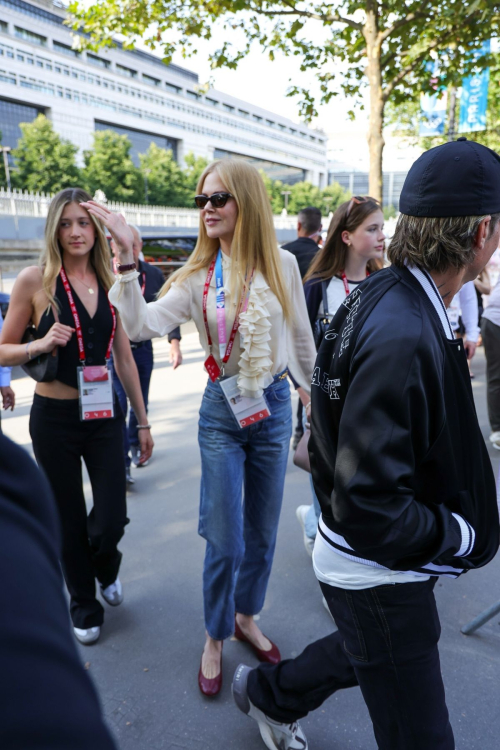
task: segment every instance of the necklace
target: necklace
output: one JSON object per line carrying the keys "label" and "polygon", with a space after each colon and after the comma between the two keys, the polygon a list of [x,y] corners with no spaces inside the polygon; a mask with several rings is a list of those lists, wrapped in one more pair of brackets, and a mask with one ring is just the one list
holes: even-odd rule
{"label": "necklace", "polygon": [[72,279],[77,281],[81,284],[87,289],[88,293],[92,295],[95,293],[93,288],[89,286],[83,281],[78,278],[79,277],[73,276],[72,275]]}

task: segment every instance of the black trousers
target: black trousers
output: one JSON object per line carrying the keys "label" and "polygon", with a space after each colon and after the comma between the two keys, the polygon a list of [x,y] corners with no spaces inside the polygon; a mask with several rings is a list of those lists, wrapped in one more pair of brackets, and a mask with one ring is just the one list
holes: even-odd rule
{"label": "black trousers", "polygon": [[[95,578],[105,587],[116,581],[121,561],[121,554],[117,548],[127,523],[125,471],[122,437],[123,416],[118,405],[118,416],[112,419],[80,422],[78,399],[64,400],[46,398],[35,394],[30,416],[30,431],[36,460],[47,476],[55,497],[62,528],[62,563],[67,586],[71,597],[70,610],[74,626],[83,629],[101,625],[105,611],[96,597]],[[82,479],[82,458],[86,464],[92,488],[93,508],[87,516]]]}
{"label": "black trousers", "polygon": [[433,590],[435,582],[434,578],[426,582],[390,585],[360,590],[347,590],[320,584],[338,628],[337,632],[311,644],[297,658],[283,661],[276,666],[262,664],[249,674],[248,693],[252,702],[274,720],[289,723],[297,720],[318,707],[337,690],[359,685],[370,714],[379,750],[454,750],[455,745],[446,705],[437,646],[440,634],[440,625]]}

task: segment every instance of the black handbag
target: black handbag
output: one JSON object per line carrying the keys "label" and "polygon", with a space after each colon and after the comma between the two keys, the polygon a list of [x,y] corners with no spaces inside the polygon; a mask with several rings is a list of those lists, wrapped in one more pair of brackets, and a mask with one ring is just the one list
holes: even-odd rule
{"label": "black handbag", "polygon": [[329,328],[333,315],[329,314],[327,295],[328,282],[322,280],[322,289],[323,313],[317,316],[317,318],[314,324],[313,333],[316,348],[318,351],[325,334]]}
{"label": "black handbag", "polygon": [[[58,364],[58,346],[51,352],[42,354],[33,358],[21,366],[24,372],[37,382],[50,382],[56,379]],[[27,328],[23,336],[21,343],[26,344],[39,338],[37,330],[34,326],[30,325]]]}

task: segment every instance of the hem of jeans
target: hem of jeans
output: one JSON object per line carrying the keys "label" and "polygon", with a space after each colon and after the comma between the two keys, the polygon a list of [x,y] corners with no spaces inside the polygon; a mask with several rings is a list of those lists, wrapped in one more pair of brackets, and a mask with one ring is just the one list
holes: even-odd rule
{"label": "hem of jeans", "polygon": [[208,635],[212,640],[221,641],[227,640],[229,638],[233,635],[234,635],[234,630],[229,631],[227,636],[222,637],[216,636],[211,634],[208,628],[205,623],[205,625],[206,631]]}
{"label": "hem of jeans", "polygon": [[[95,617],[90,618],[92,624],[88,624],[88,620],[85,624],[77,624],[74,619],[72,614],[71,617],[72,626],[81,629],[87,629],[95,627],[100,627],[104,624],[105,614],[104,608],[102,607],[101,611],[95,614]],[[94,619],[96,620],[94,623]]]}
{"label": "hem of jeans", "polygon": [[235,615],[238,614],[245,616],[254,617],[259,614],[262,610],[262,608],[257,610],[256,612],[245,612],[235,607]]}

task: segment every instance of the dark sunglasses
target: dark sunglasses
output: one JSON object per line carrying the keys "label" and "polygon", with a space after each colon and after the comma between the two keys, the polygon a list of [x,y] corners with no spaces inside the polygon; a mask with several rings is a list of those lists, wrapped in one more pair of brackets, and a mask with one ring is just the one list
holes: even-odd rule
{"label": "dark sunglasses", "polygon": [[198,195],[194,197],[194,201],[196,205],[199,209],[204,209],[206,205],[209,201],[213,208],[221,208],[225,206],[229,198],[233,197],[230,193],[224,192],[218,192],[220,193],[215,193],[210,196],[202,195]]}

